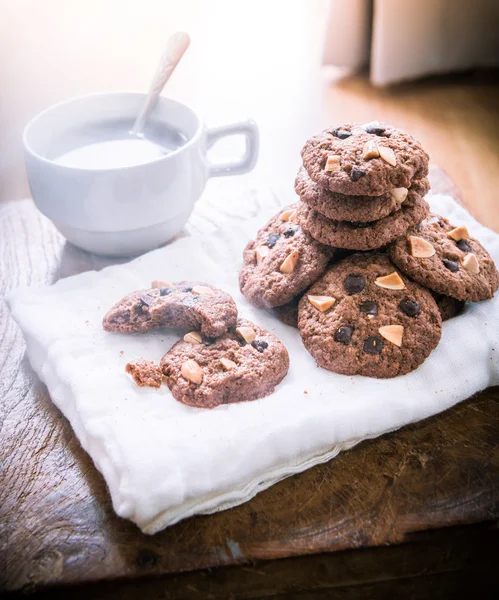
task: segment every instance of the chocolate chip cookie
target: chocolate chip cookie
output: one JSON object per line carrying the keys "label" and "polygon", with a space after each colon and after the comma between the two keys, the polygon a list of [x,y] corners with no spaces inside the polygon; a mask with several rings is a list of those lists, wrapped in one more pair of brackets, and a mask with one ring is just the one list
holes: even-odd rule
{"label": "chocolate chip cookie", "polygon": [[258,307],[270,308],[288,303],[299,293],[308,287],[326,268],[328,262],[334,253],[334,249],[320,244],[301,228],[296,219],[296,204],[281,211],[268,222],[257,234],[256,239],[248,243],[243,254],[243,266],[240,272],[239,281],[241,291],[252,304]]}
{"label": "chocolate chip cookie", "polygon": [[329,128],[308,140],[302,150],[301,154],[304,166],[312,180],[321,186],[335,192],[348,195],[356,195],[379,196],[388,192],[394,188],[409,188],[412,180],[427,178],[429,157],[418,141],[408,134],[387,125],[374,122],[363,125],[352,123],[333,128]]}
{"label": "chocolate chip cookie", "polygon": [[438,293],[453,297],[459,300],[475,302],[492,298],[499,285],[499,274],[493,261],[489,254],[477,240],[471,237],[465,227],[451,225],[447,219],[438,215],[431,215],[418,226],[412,228],[402,237],[389,246],[389,254],[392,260],[402,271],[421,284]]}
{"label": "chocolate chip cookie", "polygon": [[361,222],[337,221],[329,219],[315,210],[302,203],[297,212],[299,224],[317,241],[339,248],[362,250],[370,250],[379,248],[404,234],[408,228],[418,223],[429,214],[429,206],[424,199],[413,190],[409,190],[406,201],[400,209],[388,216],[373,222]]}
{"label": "chocolate chip cookie", "polygon": [[289,366],[289,356],[285,347],[276,337],[264,329],[244,319],[238,319],[236,326],[230,328],[225,335],[214,340],[207,339],[197,333],[188,341],[179,341],[165,354],[161,361],[161,368],[167,384],[173,395],[177,400],[190,406],[201,408],[213,408],[222,404],[254,400],[271,394],[287,373]]}
{"label": "chocolate chip cookie", "polygon": [[400,274],[386,254],[370,253],[352,255],[333,266],[310,288],[300,302],[299,307],[298,325],[304,344],[319,366],[335,372],[350,375],[361,375],[378,378],[389,378],[408,373],[416,369],[429,355],[439,342],[441,335],[441,317],[434,299],[428,291]]}
{"label": "chocolate chip cookie", "polygon": [[[333,192],[326,188],[321,187],[310,179],[305,169],[301,167],[295,181],[295,191],[304,203],[330,219],[342,221],[363,222],[375,221],[395,213],[404,203],[408,194],[407,188],[397,188],[379,196],[349,196]],[[427,194],[430,188],[428,179],[411,182],[411,190],[423,197]]]}
{"label": "chocolate chip cookie", "polygon": [[198,329],[207,336],[216,337],[223,334],[237,322],[237,307],[231,296],[222,290],[205,283],[184,281],[172,284],[156,280],[151,288],[134,292],[125,297],[109,310],[103,320],[103,327],[106,331],[126,333],[143,332],[162,327],[186,327]]}

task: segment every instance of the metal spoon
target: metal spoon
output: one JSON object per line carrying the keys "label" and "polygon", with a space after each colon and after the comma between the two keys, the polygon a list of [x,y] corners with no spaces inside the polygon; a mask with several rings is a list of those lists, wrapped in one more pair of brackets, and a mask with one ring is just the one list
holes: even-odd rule
{"label": "metal spoon", "polygon": [[143,137],[143,130],[146,122],[157,101],[158,98],[167,82],[190,44],[190,38],[188,34],[184,32],[177,32],[170,37],[167,43],[166,48],[161,58],[150,86],[149,92],[132,128],[129,133],[134,136],[139,138]]}

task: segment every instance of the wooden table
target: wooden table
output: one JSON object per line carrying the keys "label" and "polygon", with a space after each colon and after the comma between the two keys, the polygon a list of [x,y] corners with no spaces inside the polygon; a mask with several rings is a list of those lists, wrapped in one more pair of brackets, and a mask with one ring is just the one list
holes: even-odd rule
{"label": "wooden table", "polygon": [[[133,524],[115,516],[103,479],[78,443],[66,419],[58,412],[24,356],[25,344],[4,303],[0,307],[0,590],[37,592],[36,597],[85,599],[178,598],[360,598],[408,596],[412,598],[458,597],[465,592],[473,593],[479,580],[482,599],[496,587],[499,503],[499,388],[489,389],[443,414],[360,445],[329,462],[277,484],[244,505],[213,515],[190,518],[152,537],[144,536]],[[69,246],[28,200],[0,205],[1,292],[23,284],[46,284],[74,273],[100,268],[111,262]],[[439,170],[432,170],[433,189],[457,193],[449,179]],[[222,183],[201,200],[200,216],[224,188]],[[77,589],[48,589],[78,583]]]}

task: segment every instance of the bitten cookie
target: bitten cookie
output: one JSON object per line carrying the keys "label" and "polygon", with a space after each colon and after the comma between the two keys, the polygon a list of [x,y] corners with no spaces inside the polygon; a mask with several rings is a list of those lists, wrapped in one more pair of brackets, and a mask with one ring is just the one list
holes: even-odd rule
{"label": "bitten cookie", "polygon": [[[407,197],[408,192],[407,188],[397,188],[379,196],[349,196],[331,191],[318,185],[311,180],[305,169],[301,167],[295,181],[295,190],[303,202],[328,218],[333,220],[359,222],[371,222],[388,216],[400,209]],[[411,182],[411,190],[423,197],[427,194],[430,188],[428,179]]]}
{"label": "bitten cookie", "polygon": [[412,228],[401,238],[389,246],[389,254],[394,263],[405,273],[421,284],[438,293],[453,297],[459,300],[474,302],[492,298],[499,285],[499,274],[493,261],[489,254],[477,240],[471,237],[465,227],[451,225],[446,218],[436,215],[432,215],[416,227]]}
{"label": "bitten cookie", "polygon": [[427,178],[429,157],[418,141],[408,134],[387,125],[374,122],[363,125],[353,123],[327,129],[307,141],[301,152],[303,164],[311,179],[323,187],[335,192],[348,195],[356,195],[379,196],[388,192],[394,188],[410,188],[411,180]]}
{"label": "bitten cookie", "polygon": [[125,297],[109,310],[103,320],[103,327],[106,331],[126,333],[142,332],[164,327],[188,327],[197,329],[207,336],[216,337],[223,334],[237,322],[237,307],[231,296],[222,290],[205,283],[184,281],[172,284],[158,281],[153,283],[153,288],[137,291]]}
{"label": "bitten cookie", "polygon": [[305,231],[319,242],[339,248],[362,250],[370,250],[379,248],[385,245],[404,234],[408,228],[418,223],[428,215],[430,209],[425,200],[415,192],[410,190],[406,200],[401,208],[393,214],[373,222],[361,223],[354,223],[346,221],[337,221],[329,219],[320,213],[304,204],[301,205],[297,212],[299,222]]}
{"label": "bitten cookie", "polygon": [[257,234],[256,239],[248,243],[243,254],[243,265],[239,276],[240,290],[252,304],[258,307],[270,308],[288,303],[299,293],[308,287],[325,269],[334,252],[333,248],[325,246],[316,241],[296,223],[296,204],[281,211],[268,222]]}
{"label": "bitten cookie", "polygon": [[439,342],[441,335],[441,317],[434,299],[428,291],[400,274],[385,254],[354,254],[330,268],[307,292],[300,302],[299,307],[298,325],[304,344],[319,366],[345,375],[361,375],[378,378],[387,378],[405,374],[415,370],[429,355]]}
{"label": "bitten cookie", "polygon": [[287,373],[289,366],[289,357],[286,348],[274,335],[244,319],[238,319],[236,327],[231,328],[227,334],[215,340],[207,340],[196,332],[185,335],[184,340],[176,343],[164,356],[161,361],[162,374],[167,378],[167,384],[173,395],[180,402],[197,408],[213,408],[221,404],[254,400],[271,394]]}

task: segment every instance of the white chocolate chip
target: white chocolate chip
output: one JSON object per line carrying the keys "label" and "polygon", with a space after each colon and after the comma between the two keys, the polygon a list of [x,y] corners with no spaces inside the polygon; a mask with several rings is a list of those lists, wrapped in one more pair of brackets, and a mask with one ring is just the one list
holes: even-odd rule
{"label": "white chocolate chip", "polygon": [[426,240],[420,237],[414,236],[409,236],[410,253],[413,257],[420,258],[428,258],[434,255],[436,251],[434,247]]}
{"label": "white chocolate chip", "polygon": [[404,327],[400,325],[386,325],[388,326],[383,326],[378,329],[379,332],[382,337],[399,347],[401,347],[402,343],[402,339],[404,331]]}
{"label": "white chocolate chip", "polygon": [[479,262],[475,254],[469,253],[465,255],[463,262],[463,268],[470,272],[474,274],[478,274],[480,270]]}
{"label": "white chocolate chip", "polygon": [[288,221],[290,216],[295,212],[294,210],[290,209],[286,209],[281,213],[280,218],[281,221]]}
{"label": "white chocolate chip", "polygon": [[253,328],[245,326],[241,327],[236,328],[236,333],[249,344],[251,344],[256,338],[256,333]]}
{"label": "white chocolate chip", "polygon": [[395,154],[392,149],[385,146],[378,146],[378,149],[380,158],[390,165],[392,166],[396,166],[397,162]]}
{"label": "white chocolate chip", "polygon": [[447,233],[447,235],[456,241],[459,241],[463,239],[469,239],[469,234],[467,229],[465,226],[461,226],[454,229]]}
{"label": "white chocolate chip", "polygon": [[310,303],[317,309],[322,312],[324,312],[330,308],[335,303],[336,299],[332,297],[328,296],[318,296],[308,295],[307,297]]}
{"label": "white chocolate chip", "polygon": [[280,266],[280,270],[282,273],[289,274],[293,272],[295,268],[299,258],[299,250],[293,250],[286,258]]}
{"label": "white chocolate chip", "polygon": [[326,164],[324,170],[327,172],[339,171],[341,168],[340,163],[341,159],[340,155],[329,155],[327,159]]}
{"label": "white chocolate chip", "polygon": [[198,294],[199,295],[212,296],[216,295],[216,292],[210,288],[206,286],[194,286],[192,289],[192,293]]}
{"label": "white chocolate chip", "polygon": [[183,340],[188,343],[193,344],[201,344],[202,342],[202,338],[200,334],[201,333],[196,332],[195,330],[184,335]]}
{"label": "white chocolate chip", "polygon": [[255,253],[257,265],[260,265],[269,254],[270,253],[270,249],[266,246],[259,246],[255,251]]}
{"label": "white chocolate chip", "polygon": [[231,370],[237,367],[237,364],[231,360],[224,357],[220,359],[220,362],[224,370],[227,371]]}
{"label": "white chocolate chip", "polygon": [[150,287],[155,288],[172,287],[171,284],[163,280],[153,280]]}
{"label": "white chocolate chip", "polygon": [[399,187],[401,188],[395,188],[390,191],[391,196],[398,202],[401,204],[404,202],[407,197],[408,193],[408,189],[403,187]]}
{"label": "white chocolate chip", "polygon": [[392,273],[385,276],[380,276],[375,280],[375,284],[383,288],[395,290],[400,290],[405,288],[404,282],[396,271],[392,272]]}
{"label": "white chocolate chip", "polygon": [[363,151],[363,159],[368,160],[379,157],[380,155],[377,144],[375,140],[369,140],[364,144]]}
{"label": "white chocolate chip", "polygon": [[197,385],[201,384],[203,377],[203,370],[199,364],[195,360],[189,359],[181,365],[181,374],[183,378]]}

